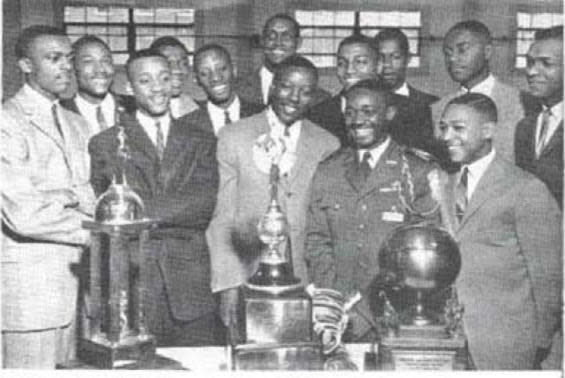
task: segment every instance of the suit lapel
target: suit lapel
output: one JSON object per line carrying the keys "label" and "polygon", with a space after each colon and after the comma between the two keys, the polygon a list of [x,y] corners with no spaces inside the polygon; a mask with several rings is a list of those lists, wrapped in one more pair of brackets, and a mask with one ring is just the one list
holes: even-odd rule
{"label": "suit lapel", "polygon": [[552,151],[555,147],[562,146],[563,142],[563,120],[562,120],[557,128],[546,145],[543,149],[540,155],[540,158]]}
{"label": "suit lapel", "polygon": [[372,170],[362,190],[362,197],[370,194],[382,185],[384,181],[387,181],[395,175],[391,173],[391,170],[398,170],[400,163],[398,146],[392,139],[389,145],[383,153],[376,165]]}
{"label": "suit lapel", "polygon": [[[195,163],[196,159],[193,159],[197,149],[193,142],[189,136],[188,131],[184,125],[172,119],[163,158],[160,164],[159,175],[159,183],[165,191],[170,185],[171,179],[177,176],[179,171],[183,170],[187,173],[183,177],[189,176],[192,172],[194,164],[190,166],[182,166],[186,162]],[[186,158],[187,154],[191,157]]]}
{"label": "suit lapel", "polygon": [[526,121],[527,127],[527,134],[525,142],[526,151],[523,152],[528,160],[532,161],[536,159],[535,146],[535,136],[537,120],[537,114],[529,117]]}

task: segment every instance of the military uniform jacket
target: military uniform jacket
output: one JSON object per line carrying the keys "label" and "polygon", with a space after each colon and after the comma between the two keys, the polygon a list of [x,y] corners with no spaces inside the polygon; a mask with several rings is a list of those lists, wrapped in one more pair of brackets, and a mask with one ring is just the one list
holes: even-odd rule
{"label": "military uniform jacket", "polygon": [[[436,202],[431,198],[426,175],[435,165],[423,159],[391,140],[391,141],[364,184],[357,178],[358,166],[357,151],[351,148],[342,149],[320,164],[313,180],[312,191],[307,219],[306,240],[306,258],[308,263],[310,279],[319,287],[330,287],[348,293],[358,290],[365,290],[379,270],[378,263],[378,253],[379,247],[392,230],[408,221],[410,217],[403,206],[396,189],[399,185],[406,189],[406,176],[402,171],[404,163],[407,162],[414,185],[414,198],[413,207],[419,211],[426,211],[436,208]],[[408,197],[407,190],[402,191]]]}

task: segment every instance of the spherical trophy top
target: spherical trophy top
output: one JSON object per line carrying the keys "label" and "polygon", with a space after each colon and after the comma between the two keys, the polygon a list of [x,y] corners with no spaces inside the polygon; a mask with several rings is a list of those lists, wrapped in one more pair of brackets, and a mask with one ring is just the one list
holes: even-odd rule
{"label": "spherical trophy top", "polygon": [[123,184],[112,183],[106,192],[103,193],[97,200],[95,210],[95,221],[108,224],[123,224],[144,218],[144,205],[142,200],[137,193],[130,188],[127,183]]}
{"label": "spherical trophy top", "polygon": [[458,276],[461,266],[461,255],[457,244],[447,231],[428,224],[409,224],[395,229],[386,239],[379,252],[379,266],[385,277],[397,285],[421,292],[431,292],[442,289],[452,284]]}

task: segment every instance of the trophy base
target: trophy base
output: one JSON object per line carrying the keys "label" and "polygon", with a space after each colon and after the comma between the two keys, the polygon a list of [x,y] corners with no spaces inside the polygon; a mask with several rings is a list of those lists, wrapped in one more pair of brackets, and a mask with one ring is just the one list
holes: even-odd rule
{"label": "trophy base", "polygon": [[382,339],[379,345],[379,365],[381,370],[467,370],[469,366],[469,359],[466,339],[462,337],[450,337],[445,330],[445,326],[438,325],[422,326],[409,326],[401,325],[397,336],[388,335]]}
{"label": "trophy base", "polygon": [[267,291],[273,293],[273,294],[293,290],[301,286],[300,280],[293,275],[292,268],[289,263],[285,262],[277,264],[272,264],[260,263],[256,272],[248,281],[246,285],[256,290]]}
{"label": "trophy base", "polygon": [[244,342],[249,344],[290,343],[312,341],[312,300],[303,289],[283,293],[279,295],[275,295],[259,290],[253,290],[246,286],[243,290],[244,314],[245,312]]}
{"label": "trophy base", "polygon": [[156,344],[154,339],[151,335],[145,339],[140,339],[132,336],[129,340],[117,343],[111,343],[106,340],[99,340],[83,339],[79,341],[78,348],[78,358],[85,363],[94,367],[104,369],[130,368],[134,365],[141,363],[147,363],[155,358]]}
{"label": "trophy base", "polygon": [[233,350],[233,370],[322,370],[323,366],[323,359],[319,344],[312,342],[305,342],[301,343],[275,344],[244,344],[236,346]]}

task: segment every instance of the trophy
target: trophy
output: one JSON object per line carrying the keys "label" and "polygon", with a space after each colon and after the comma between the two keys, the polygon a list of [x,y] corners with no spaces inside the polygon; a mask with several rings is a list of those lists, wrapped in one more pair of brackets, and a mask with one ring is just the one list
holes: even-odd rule
{"label": "trophy", "polygon": [[124,166],[128,156],[128,149],[125,132],[122,126],[118,126],[117,141],[118,175],[114,175],[110,187],[97,199],[94,221],[83,221],[83,227],[91,231],[92,239],[90,254],[90,294],[88,302],[88,320],[78,347],[79,359],[90,365],[102,368],[115,368],[153,360],[155,353],[155,339],[147,332],[143,308],[147,290],[146,253],[143,249],[149,230],[156,221],[144,218],[144,203],[127,183]]}
{"label": "trophy", "polygon": [[[379,361],[382,370],[460,370],[468,368],[468,357],[467,346],[461,322],[463,310],[457,299],[456,290],[452,286],[461,268],[461,259],[458,246],[447,231],[425,223],[404,225],[394,230],[384,243],[379,252],[379,264],[381,271],[377,279],[378,294],[372,298],[379,303],[375,306],[382,309],[381,321],[382,335],[379,345]],[[397,309],[404,304],[393,305],[389,297],[398,296],[399,291],[404,302],[410,302],[401,311]],[[449,291],[450,296],[444,295]]]}
{"label": "trophy", "polygon": [[265,244],[256,273],[248,280],[243,289],[244,315],[244,343],[234,347],[234,368],[244,370],[273,370],[277,369],[294,370],[320,369],[322,365],[319,345],[312,340],[312,301],[298,278],[294,276],[289,252],[281,253],[280,248],[288,238],[288,223],[285,215],[282,211],[278,201],[279,166],[272,162],[270,170],[270,201],[266,212],[260,220],[257,228],[260,240]]}

